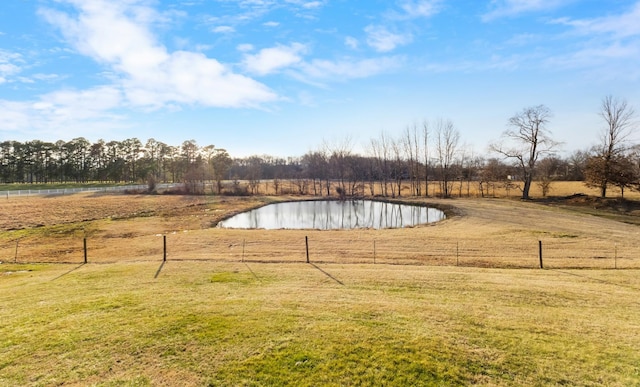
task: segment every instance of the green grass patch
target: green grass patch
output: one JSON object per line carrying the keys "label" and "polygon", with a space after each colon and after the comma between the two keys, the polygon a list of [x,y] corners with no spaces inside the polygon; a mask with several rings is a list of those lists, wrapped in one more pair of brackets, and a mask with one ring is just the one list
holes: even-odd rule
{"label": "green grass patch", "polygon": [[235,271],[231,272],[224,272],[216,273],[211,276],[211,283],[230,283],[245,284],[249,284],[253,283],[257,281],[256,277],[250,273],[244,272]]}
{"label": "green grass patch", "polygon": [[7,274],[26,273],[43,270],[49,266],[37,264],[22,264],[2,263],[0,266],[0,273]]}
{"label": "green grass patch", "polygon": [[41,385],[68,384],[112,386],[119,385],[288,385],[305,386],[328,385],[548,385],[569,384],[592,385],[637,385],[640,381],[640,337],[636,334],[640,310],[634,307],[640,291],[640,280],[635,271],[578,271],[508,270],[370,265],[331,265],[281,264],[190,262],[166,262],[157,278],[158,262],[100,265],[0,265],[0,269],[22,270],[25,274],[0,276],[0,385]]}

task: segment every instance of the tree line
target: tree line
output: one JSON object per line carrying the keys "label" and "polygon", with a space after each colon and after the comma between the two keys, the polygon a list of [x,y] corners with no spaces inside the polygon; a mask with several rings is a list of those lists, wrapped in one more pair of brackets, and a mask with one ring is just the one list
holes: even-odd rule
{"label": "tree line", "polygon": [[608,187],[615,186],[621,189],[640,189],[640,147],[629,140],[635,129],[635,111],[624,101],[609,96],[604,98],[599,112],[604,122],[600,143],[590,149],[575,151],[564,158],[557,155],[558,144],[547,127],[552,114],[544,104],[526,108],[508,120],[509,129],[497,140],[491,143],[487,155],[476,154],[461,142],[460,134],[451,120],[443,119],[411,124],[399,135],[394,136],[382,132],[367,143],[363,154],[354,152],[349,138],[333,143],[324,143],[317,149],[300,156],[283,158],[266,155],[232,158],[226,150],[212,145],[201,146],[194,140],[188,140],[176,147],[151,138],[143,144],[138,138],[107,142],[102,140],[92,143],[83,137],[53,143],[36,140],[23,142],[5,141],[0,143],[0,182],[5,183],[104,182],[147,182],[151,189],[159,182],[183,183],[187,193],[203,193],[210,189],[212,193],[260,194],[260,182],[269,181],[277,193],[353,196],[380,195],[392,197],[410,196],[464,196],[473,191],[485,196],[498,187],[519,190],[527,200],[532,183],[538,184],[546,197],[554,180],[584,181],[587,185],[599,188],[601,196],[606,196]]}

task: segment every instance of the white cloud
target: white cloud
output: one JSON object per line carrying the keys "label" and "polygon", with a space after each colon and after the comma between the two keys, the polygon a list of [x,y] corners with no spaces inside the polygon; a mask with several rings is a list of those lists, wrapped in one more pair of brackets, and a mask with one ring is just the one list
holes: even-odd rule
{"label": "white cloud", "polygon": [[263,26],[268,27],[277,27],[281,24],[279,22],[271,21],[263,23]]}
{"label": "white cloud", "polygon": [[39,101],[31,105],[33,111],[37,111],[42,115],[54,118],[61,124],[78,120],[85,120],[104,116],[105,112],[120,106],[122,98],[122,94],[119,89],[111,86],[102,86],[91,89],[78,91],[74,90],[65,90],[57,91],[41,96]]}
{"label": "white cloud", "polygon": [[400,3],[400,7],[406,12],[406,16],[413,18],[426,17],[430,17],[438,13],[440,9],[441,0],[405,0]]}
{"label": "white cloud", "polygon": [[321,1],[312,1],[308,2],[304,2],[302,5],[303,8],[310,9],[320,8],[323,4]]}
{"label": "white cloud", "polygon": [[573,27],[578,32],[584,34],[609,34],[616,38],[623,38],[640,35],[640,2],[636,2],[634,6],[630,8],[628,12],[622,14],[602,17],[591,19],[578,19],[574,20],[565,18],[555,20],[554,23],[567,25]]}
{"label": "white cloud", "polygon": [[316,9],[321,7],[325,5],[325,1],[318,1],[296,0],[285,0],[286,3],[289,4],[306,9]]}
{"label": "white cloud", "polygon": [[367,43],[378,52],[388,52],[393,50],[398,46],[410,43],[412,39],[412,36],[407,34],[405,35],[393,33],[389,31],[386,27],[377,25],[370,25],[365,28],[365,32],[367,33]]}
{"label": "white cloud", "polygon": [[289,46],[284,46],[280,45],[275,47],[263,49],[254,55],[246,55],[243,62],[246,69],[251,72],[260,75],[266,75],[287,67],[300,63],[302,60],[301,54],[305,52],[306,46],[299,43],[294,43]]}
{"label": "white cloud", "polygon": [[254,50],[254,46],[252,44],[248,44],[244,43],[246,44],[239,44],[236,48],[238,51],[245,52],[253,51]]}
{"label": "white cloud", "polygon": [[230,26],[217,26],[212,29],[212,32],[216,33],[220,33],[224,34],[231,33],[235,32],[235,28]]}
{"label": "white cloud", "polygon": [[0,84],[8,82],[9,78],[21,72],[22,68],[15,63],[22,62],[22,57],[18,54],[2,50],[0,50]]}
{"label": "white cloud", "polygon": [[276,100],[277,96],[264,85],[252,79],[233,72],[215,59],[207,57],[201,53],[184,51],[168,52],[166,47],[158,43],[151,32],[150,25],[155,19],[153,10],[134,0],[113,1],[103,0],[60,0],[74,5],[79,13],[73,16],[49,9],[44,9],[40,12],[50,23],[58,27],[68,42],[79,52],[106,66],[117,74],[127,100],[130,104],[147,108],[155,108],[178,103],[222,107],[256,106],[264,102]]}
{"label": "white cloud", "polygon": [[26,131],[31,135],[37,134],[60,139],[72,136],[92,134],[96,132],[104,132],[118,127],[121,117],[110,112],[120,105],[123,97],[121,91],[117,88],[109,86],[103,86],[80,91],[74,90],[65,90],[53,92],[40,96],[37,100],[20,102],[0,100],[0,128],[5,131],[19,132]]}
{"label": "white cloud", "polygon": [[556,9],[573,2],[577,0],[492,0],[491,3],[490,10],[482,16],[482,20],[486,22],[505,17],[514,17],[524,13],[547,11]]}
{"label": "white cloud", "polygon": [[391,57],[384,57],[376,58],[355,60],[357,59],[346,58],[338,61],[320,60],[314,60],[309,63],[304,63],[301,68],[305,76],[320,80],[344,80],[349,79],[364,78],[393,70],[400,67],[404,61],[402,57],[393,56]]}
{"label": "white cloud", "polygon": [[633,79],[640,79],[640,71],[637,65],[640,61],[640,10],[640,2],[636,2],[628,11],[620,14],[588,19],[571,19],[567,18],[557,19],[551,23],[566,25],[572,28],[572,33],[566,38],[571,38],[576,36],[585,37],[585,41],[579,42],[578,47],[575,51],[548,58],[545,62],[549,68],[583,69],[595,77],[606,79],[616,78]]}
{"label": "white cloud", "polygon": [[27,104],[12,101],[0,100],[0,131],[15,131],[30,127],[29,126],[29,110]]}
{"label": "white cloud", "polygon": [[356,50],[354,49],[358,49],[359,45],[359,42],[356,38],[349,36],[345,38],[345,45],[350,48]]}

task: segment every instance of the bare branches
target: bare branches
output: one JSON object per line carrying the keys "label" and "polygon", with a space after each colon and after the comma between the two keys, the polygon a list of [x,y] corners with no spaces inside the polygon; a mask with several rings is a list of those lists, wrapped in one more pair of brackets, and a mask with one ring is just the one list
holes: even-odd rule
{"label": "bare branches", "polygon": [[551,117],[551,111],[544,105],[533,106],[526,108],[509,119],[508,121],[510,128],[503,133],[503,142],[491,144],[490,149],[495,152],[500,154],[507,158],[514,159],[520,170],[522,182],[524,183],[522,199],[529,199],[529,191],[533,176],[535,165],[540,156],[553,153],[559,144],[551,138],[551,133],[546,127]]}
{"label": "bare branches", "polygon": [[628,105],[627,101],[615,98],[610,95],[605,97],[602,101],[599,115],[604,119],[606,126],[602,134],[602,152],[604,156],[610,158],[617,154],[622,153],[625,149],[625,145],[630,135],[635,124],[634,120],[635,116],[635,112],[633,108]]}
{"label": "bare branches", "polygon": [[597,154],[589,158],[586,170],[585,183],[589,186],[599,187],[601,197],[606,197],[608,184],[618,185],[622,190],[628,183],[628,174],[622,172],[620,165],[627,165],[625,154],[631,133],[635,127],[635,110],[627,104],[626,100],[617,99],[609,95],[603,98],[599,113],[606,125],[602,132],[600,148]]}
{"label": "bare branches", "polygon": [[460,135],[458,131],[451,120],[438,120],[436,123],[436,151],[438,158],[442,195],[446,197],[450,196],[452,187],[450,186],[453,172],[451,167],[454,162],[458,152]]}

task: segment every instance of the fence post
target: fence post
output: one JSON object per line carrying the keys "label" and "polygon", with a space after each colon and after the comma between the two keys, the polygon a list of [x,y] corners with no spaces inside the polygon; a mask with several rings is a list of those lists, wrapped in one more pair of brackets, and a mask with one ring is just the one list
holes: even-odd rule
{"label": "fence post", "polygon": [[19,244],[19,240],[16,240],[16,246],[15,250],[14,263],[17,263],[18,251]]}
{"label": "fence post", "polygon": [[306,252],[306,262],[308,263],[310,262],[309,257],[309,251],[308,236],[305,236]]}
{"label": "fence post", "polygon": [[614,247],[614,269],[617,269],[617,244],[615,244]]}
{"label": "fence post", "polygon": [[539,257],[540,269],[542,269],[544,268],[543,263],[543,255],[542,242],[543,241],[539,240]]}
{"label": "fence post", "polygon": [[87,261],[87,240],[85,237],[83,240],[84,258],[84,262],[86,265]]}
{"label": "fence post", "polygon": [[167,257],[167,239],[166,235],[163,235],[163,262],[165,262]]}

